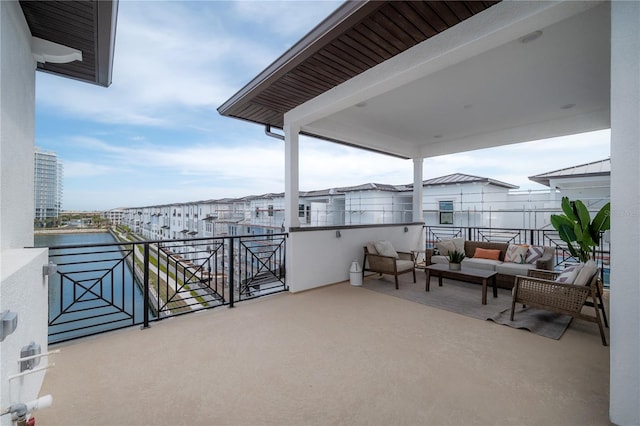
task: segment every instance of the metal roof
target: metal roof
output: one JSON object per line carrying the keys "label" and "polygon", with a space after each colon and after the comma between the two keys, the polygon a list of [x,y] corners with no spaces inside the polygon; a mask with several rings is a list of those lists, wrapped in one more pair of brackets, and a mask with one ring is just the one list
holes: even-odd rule
{"label": "metal roof", "polygon": [[[434,178],[423,181],[423,186],[429,186],[450,185],[472,183],[488,183],[509,189],[515,189],[519,188],[518,186],[489,178],[457,173],[448,175]],[[411,187],[414,185],[408,185]]]}
{"label": "metal roof", "polygon": [[37,63],[38,70],[106,87],[111,85],[118,4],[118,0],[82,1],[28,1],[22,0],[19,2],[32,36],[73,48],[82,52],[82,61],[75,61],[68,63]]}
{"label": "metal roof", "polygon": [[499,1],[347,1],[267,68],[218,108],[219,114],[279,128],[283,127],[284,113],[323,93],[365,71],[490,7]]}
{"label": "metal roof", "polygon": [[610,158],[602,160],[588,163],[548,172],[529,177],[528,179],[549,187],[551,179],[588,177],[599,176],[609,176],[611,172],[611,162]]}

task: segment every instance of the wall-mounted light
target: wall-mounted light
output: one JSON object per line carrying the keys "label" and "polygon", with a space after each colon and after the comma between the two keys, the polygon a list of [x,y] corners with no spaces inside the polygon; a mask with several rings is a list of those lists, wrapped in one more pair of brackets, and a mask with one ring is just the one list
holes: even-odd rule
{"label": "wall-mounted light", "polygon": [[51,277],[53,275],[57,272],[57,265],[53,263],[50,262],[49,264],[43,266],[43,276],[47,276]]}
{"label": "wall-mounted light", "polygon": [[341,234],[339,230],[337,230],[336,233],[336,238],[340,238],[341,236]]}
{"label": "wall-mounted light", "polygon": [[17,327],[18,320],[18,316],[16,312],[12,312],[8,310],[4,310],[0,315],[0,343],[5,339],[5,337],[13,333]]}
{"label": "wall-mounted light", "polygon": [[21,349],[20,358],[20,372],[23,372],[27,370],[31,370],[35,367],[40,364],[41,346],[32,341],[29,345],[25,346]]}
{"label": "wall-mounted light", "polygon": [[406,225],[404,228],[404,232],[407,233],[408,232],[408,228]]}

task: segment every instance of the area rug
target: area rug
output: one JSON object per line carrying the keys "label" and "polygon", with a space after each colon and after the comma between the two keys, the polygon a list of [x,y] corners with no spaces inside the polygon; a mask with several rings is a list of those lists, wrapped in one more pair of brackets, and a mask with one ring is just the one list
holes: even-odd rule
{"label": "area rug", "polygon": [[516,305],[514,317],[514,321],[510,320],[511,307],[508,308],[487,319],[503,325],[511,326],[512,328],[525,329],[536,334],[555,339],[560,339],[571,322],[572,317],[534,308],[523,308],[522,305]]}
{"label": "area rug", "polygon": [[452,312],[481,320],[488,320],[514,328],[525,329],[535,334],[554,339],[559,339],[570,324],[572,317],[531,308],[523,309],[521,304],[517,306],[514,321],[509,321],[511,304],[511,290],[498,289],[498,297],[494,298],[490,287],[487,292],[487,305],[481,305],[481,285],[446,279],[443,280],[443,286],[439,288],[437,278],[432,278],[429,292],[425,292],[425,274],[417,273],[417,282],[413,284],[411,274],[404,274],[399,277],[399,287],[397,291],[392,277],[385,276],[381,277],[373,276],[366,277],[363,281],[363,287],[370,290]]}

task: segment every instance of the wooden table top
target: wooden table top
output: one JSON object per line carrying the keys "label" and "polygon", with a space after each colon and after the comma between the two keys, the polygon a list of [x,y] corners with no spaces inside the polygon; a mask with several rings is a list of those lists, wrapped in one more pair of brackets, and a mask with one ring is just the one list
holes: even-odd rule
{"label": "wooden table top", "polygon": [[489,278],[497,274],[497,272],[488,270],[473,268],[462,266],[460,270],[450,270],[448,264],[433,264],[426,267],[428,269],[434,271],[451,273],[460,276],[466,276],[484,278]]}

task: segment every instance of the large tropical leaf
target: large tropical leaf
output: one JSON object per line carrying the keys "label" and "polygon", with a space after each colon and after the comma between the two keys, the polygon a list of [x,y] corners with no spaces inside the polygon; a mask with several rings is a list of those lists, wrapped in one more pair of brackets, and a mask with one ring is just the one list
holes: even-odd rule
{"label": "large tropical leaf", "polygon": [[574,229],[575,228],[571,225],[561,224],[557,229],[560,237],[562,240],[569,244],[572,242],[576,241],[576,235]]}
{"label": "large tropical leaf", "polygon": [[590,233],[595,245],[599,245],[600,238],[602,233],[610,229],[610,203],[608,203],[602,207],[595,217],[591,224],[590,229]]}
{"label": "large tropical leaf", "polygon": [[610,203],[608,203],[602,207],[593,220],[592,224],[594,231],[602,232],[606,231],[610,229]]}
{"label": "large tropical leaf", "polygon": [[574,222],[564,215],[551,215],[550,217],[551,223],[554,228],[555,229],[559,231],[562,226],[565,226],[573,228],[574,224]]}
{"label": "large tropical leaf", "polygon": [[585,205],[580,200],[576,200],[573,205],[578,217],[581,226],[584,232],[588,231],[588,229],[591,220],[589,212]]}
{"label": "large tropical leaf", "polygon": [[562,199],[561,206],[563,211],[568,218],[572,221],[577,221],[577,216],[574,211],[572,203],[570,202],[568,197],[563,197]]}

